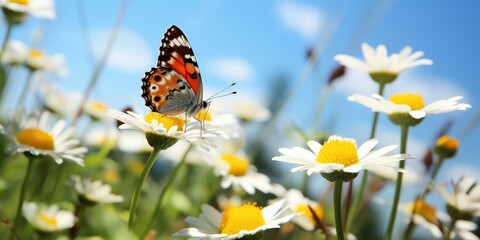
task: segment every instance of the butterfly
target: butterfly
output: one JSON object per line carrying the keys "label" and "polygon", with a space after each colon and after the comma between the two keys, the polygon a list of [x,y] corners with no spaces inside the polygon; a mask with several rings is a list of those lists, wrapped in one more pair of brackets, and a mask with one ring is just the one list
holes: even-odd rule
{"label": "butterfly", "polygon": [[177,26],[172,25],[164,34],[159,51],[157,66],[152,68],[146,73],[142,79],[142,97],[145,101],[145,105],[153,111],[168,115],[175,115],[186,114],[186,116],[195,116],[200,110],[208,108],[209,102],[203,100],[203,88],[201,76],[197,61],[190,44],[185,35]]}

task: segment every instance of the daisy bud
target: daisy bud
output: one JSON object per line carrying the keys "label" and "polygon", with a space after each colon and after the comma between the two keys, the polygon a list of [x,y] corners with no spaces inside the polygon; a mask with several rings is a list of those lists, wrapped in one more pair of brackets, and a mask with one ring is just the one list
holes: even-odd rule
{"label": "daisy bud", "polygon": [[446,135],[442,135],[437,141],[435,147],[435,152],[440,156],[444,158],[453,158],[456,153],[459,145],[459,141],[456,139],[452,137]]}
{"label": "daisy bud", "polygon": [[330,75],[328,79],[328,84],[330,85],[339,78],[343,76],[345,74],[346,68],[344,65],[340,65],[333,69],[333,70],[330,74]]}
{"label": "daisy bud", "polygon": [[431,167],[433,164],[433,154],[431,149],[429,148],[425,154],[422,160],[425,167],[426,167],[426,171],[428,171]]}

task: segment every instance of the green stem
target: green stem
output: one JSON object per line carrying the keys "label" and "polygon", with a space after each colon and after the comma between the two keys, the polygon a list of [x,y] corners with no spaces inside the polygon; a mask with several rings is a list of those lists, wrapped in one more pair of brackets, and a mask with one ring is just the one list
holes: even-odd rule
{"label": "green stem", "polygon": [[135,211],[139,196],[143,185],[157,157],[161,150],[162,149],[156,148],[154,147],[148,159],[135,188],[134,191],[130,206],[129,220],[128,224],[130,229],[132,226],[135,215]]}
{"label": "green stem", "polygon": [[450,238],[450,236],[452,232],[455,227],[457,220],[456,218],[453,218],[450,223],[448,228],[445,234],[443,239],[445,240],[449,240]]}
{"label": "green stem", "polygon": [[[354,218],[356,217],[357,213],[363,194],[368,178],[368,171],[364,171],[363,174],[361,182],[359,188],[356,192],[349,213],[347,213],[347,220],[345,229],[347,233],[349,230]],[[379,112],[375,112],[370,135],[370,139],[375,138],[377,125],[378,125]],[[379,84],[379,89],[378,93],[379,95],[383,95],[385,84]]]}
{"label": "green stem", "polygon": [[414,214],[416,213],[412,213],[412,216],[410,220],[404,235],[403,238],[405,240],[407,240],[411,238],[411,236],[413,233],[416,225],[413,220],[413,214]]}
{"label": "green stem", "polygon": [[157,215],[159,214],[163,201],[164,197],[166,196],[166,192],[170,189],[176,177],[180,171],[180,169],[184,166],[186,161],[186,157],[192,148],[192,145],[190,145],[179,164],[177,164],[177,165],[167,181],[164,187],[161,192],[156,205],[155,210],[146,227],[142,234],[142,240],[154,223]]}
{"label": "green stem", "polygon": [[8,23],[7,26],[7,30],[2,44],[2,48],[0,50],[0,61],[3,65],[3,57],[7,43],[10,37],[12,28],[13,28],[13,24]]}
{"label": "green stem", "polygon": [[335,181],[334,190],[334,202],[335,222],[337,235],[337,239],[340,240],[344,240],[344,234],[342,224],[341,204],[342,200],[341,198],[342,192],[342,188],[343,182],[341,181]]}
{"label": "green stem", "polygon": [[11,31],[13,27],[13,24],[8,23],[7,26],[7,30],[2,44],[2,48],[0,50],[0,95],[0,100],[3,95],[3,91],[6,85],[7,79],[7,74],[4,68],[3,63],[3,58],[6,46],[11,34]]}
{"label": "green stem", "polygon": [[[403,174],[402,172],[398,172],[396,183],[395,193],[388,225],[386,235],[386,240],[391,240],[393,232],[396,215],[401,192]],[[401,126],[401,140],[400,153],[405,155],[406,151],[408,135],[408,126],[404,124],[404,125]],[[399,166],[400,170],[405,168],[405,160],[401,161],[400,160]]]}
{"label": "green stem", "polygon": [[[32,161],[33,161],[31,157],[28,157],[28,161],[27,166],[26,173],[21,187],[19,200],[18,202],[14,223],[13,228],[14,232],[18,226],[19,225],[22,218],[21,216],[23,203],[25,198],[26,192],[26,186],[29,178],[30,178],[32,166]],[[13,233],[10,238],[11,240],[14,236],[14,235]]]}
{"label": "green stem", "polygon": [[[445,159],[444,157],[440,156],[438,162],[438,163],[435,167],[430,178],[430,182],[433,182],[435,179],[439,171],[439,170],[443,164],[443,163]],[[429,183],[426,187],[424,192],[423,193],[422,198],[423,198],[427,197],[425,196],[430,192]]]}
{"label": "green stem", "polygon": [[27,81],[21,93],[20,97],[18,101],[17,106],[18,107],[24,104],[25,99],[28,91],[30,88],[31,83],[33,78],[34,72],[34,70],[29,69],[27,77]]}

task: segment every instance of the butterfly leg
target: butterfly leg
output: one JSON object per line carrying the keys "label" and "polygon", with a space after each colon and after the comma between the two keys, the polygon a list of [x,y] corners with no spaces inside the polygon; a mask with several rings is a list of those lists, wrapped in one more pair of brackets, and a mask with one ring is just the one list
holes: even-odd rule
{"label": "butterfly leg", "polygon": [[200,119],[194,116],[193,118],[200,122],[201,129],[200,134],[201,138],[204,139],[205,139],[203,136],[205,124],[203,119],[203,121]]}

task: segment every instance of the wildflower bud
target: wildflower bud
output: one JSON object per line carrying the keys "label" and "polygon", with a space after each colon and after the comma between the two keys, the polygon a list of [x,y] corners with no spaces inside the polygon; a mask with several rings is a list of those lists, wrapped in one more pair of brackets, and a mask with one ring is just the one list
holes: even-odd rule
{"label": "wildflower bud", "polygon": [[435,152],[440,156],[444,158],[452,158],[456,153],[459,145],[459,141],[456,139],[452,137],[446,135],[442,135],[437,141],[435,147]]}
{"label": "wildflower bud", "polygon": [[369,185],[368,189],[369,193],[374,193],[378,192],[383,189],[383,188],[385,185],[385,181],[382,180],[377,177],[376,177],[374,178],[373,178]]}
{"label": "wildflower bud", "polygon": [[425,154],[422,161],[423,161],[424,166],[426,167],[426,168],[427,173],[433,164],[433,154],[431,149],[429,148]]}
{"label": "wildflower bud", "polygon": [[315,52],[313,48],[309,48],[308,50],[307,48],[307,59],[310,60],[314,59],[315,57]]}
{"label": "wildflower bud", "polygon": [[328,85],[330,85],[339,78],[343,76],[345,74],[346,68],[344,65],[340,65],[333,69],[333,70],[330,74],[329,78],[328,79]]}

